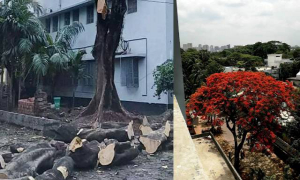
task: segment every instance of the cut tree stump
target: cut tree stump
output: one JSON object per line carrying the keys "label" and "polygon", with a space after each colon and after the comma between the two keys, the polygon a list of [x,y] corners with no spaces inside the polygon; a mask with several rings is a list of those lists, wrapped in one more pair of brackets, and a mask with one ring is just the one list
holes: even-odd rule
{"label": "cut tree stump", "polygon": [[72,158],[68,156],[65,156],[56,161],[52,169],[50,169],[44,172],[43,174],[36,177],[35,180],[66,180],[73,171],[74,167],[74,162]]}
{"label": "cut tree stump", "polygon": [[56,149],[50,146],[50,145],[46,143],[43,143],[32,146],[27,149],[22,153],[13,158],[11,162],[7,164],[6,168],[2,170],[0,170],[0,179],[9,179],[18,178],[26,176],[31,176],[35,177],[37,174],[41,174],[45,171],[51,168],[52,168],[55,157]]}
{"label": "cut tree stump", "polygon": [[80,137],[82,139],[86,139],[87,141],[91,141],[95,140],[99,142],[100,143],[106,139],[115,139],[120,142],[125,142],[132,139],[134,136],[133,125],[133,121],[131,121],[128,126],[120,128],[102,129],[103,128],[91,129],[80,129],[76,136]]}
{"label": "cut tree stump", "polygon": [[170,136],[171,126],[169,121],[167,121],[165,126],[155,131],[153,131],[146,135],[142,135],[139,139],[140,141],[144,146],[147,153],[151,154],[155,153],[162,144],[167,141],[168,137]]}

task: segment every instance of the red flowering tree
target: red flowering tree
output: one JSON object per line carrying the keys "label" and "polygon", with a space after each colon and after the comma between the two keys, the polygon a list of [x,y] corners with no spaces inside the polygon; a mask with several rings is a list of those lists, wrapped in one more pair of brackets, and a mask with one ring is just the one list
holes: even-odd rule
{"label": "red flowering tree", "polygon": [[259,72],[233,72],[231,73],[220,73],[214,74],[207,78],[207,82],[205,86],[200,87],[190,98],[190,100],[187,105],[187,110],[188,124],[191,124],[191,116],[189,112],[193,111],[195,116],[199,116],[204,119],[214,113],[217,117],[214,121],[225,121],[228,129],[232,132],[234,139],[234,146],[235,150],[234,159],[234,165],[237,170],[239,170],[239,155],[248,134],[252,141],[252,147],[258,149],[267,148],[272,149],[272,145],[275,140],[275,132],[279,130],[280,126],[278,122],[282,111],[288,111],[294,108],[292,94],[294,89],[291,83],[287,82],[278,81],[271,77]]}

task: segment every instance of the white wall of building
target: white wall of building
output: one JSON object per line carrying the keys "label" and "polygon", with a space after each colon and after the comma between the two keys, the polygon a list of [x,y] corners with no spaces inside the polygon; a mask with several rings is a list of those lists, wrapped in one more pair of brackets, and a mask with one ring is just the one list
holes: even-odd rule
{"label": "white wall of building", "polygon": [[[131,54],[139,54],[147,55],[147,57],[139,59],[139,88],[129,88],[125,86],[121,86],[120,60],[118,57],[115,62],[115,82],[120,99],[124,101],[128,101],[165,104],[172,103],[168,95],[162,95],[160,99],[153,97],[156,88],[152,88],[154,83],[153,74],[152,74],[155,68],[163,63],[168,59],[173,59],[173,0],[159,0],[164,3],[161,3],[137,0],[137,12],[125,15],[124,28],[122,34],[123,40],[130,40],[144,38],[144,39],[129,42],[129,47],[131,50]],[[96,25],[97,13],[94,9],[94,23],[86,24],[86,7],[82,6],[77,6],[80,10],[80,22],[84,25],[85,31],[79,35],[73,47],[74,48],[80,48],[94,45],[96,33]],[[85,0],[38,0],[42,6],[51,9],[55,12],[66,9],[67,8],[76,5],[81,2],[88,2]],[[83,97],[93,97],[94,87],[78,87],[77,89],[76,96]],[[63,96],[71,96],[70,89],[62,89],[58,95]],[[84,58],[84,60],[93,60],[91,53],[92,47],[85,49],[88,53]],[[60,14],[59,17],[60,27],[64,27],[64,14]],[[56,33],[52,33],[53,38]],[[71,14],[71,23],[72,21],[72,12]],[[43,22],[46,19],[42,18]]]}
{"label": "white wall of building", "polygon": [[289,59],[284,59],[282,58],[282,54],[268,54],[268,60],[267,58],[268,67],[273,67],[271,66],[279,68],[281,63],[292,63],[293,61]]}

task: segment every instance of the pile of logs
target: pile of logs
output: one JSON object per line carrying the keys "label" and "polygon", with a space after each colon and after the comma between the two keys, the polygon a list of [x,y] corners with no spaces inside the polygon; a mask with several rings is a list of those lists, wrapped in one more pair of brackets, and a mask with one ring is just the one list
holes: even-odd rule
{"label": "pile of logs", "polygon": [[143,148],[147,153],[152,154],[163,148],[167,147],[167,144],[172,144],[172,128],[170,122],[168,121],[158,129],[154,130],[151,126],[146,117],[140,126],[141,136],[135,136],[132,120],[127,126],[121,125],[112,126],[108,125],[95,129],[85,128],[77,129],[76,126],[67,124],[45,127],[44,134],[50,135],[55,139],[48,143],[42,143],[29,147],[22,146],[21,144],[14,145],[10,147],[10,153],[0,153],[0,179],[31,180],[65,180],[72,172],[74,168],[79,169],[92,169],[101,166],[112,166],[125,164],[135,159]]}

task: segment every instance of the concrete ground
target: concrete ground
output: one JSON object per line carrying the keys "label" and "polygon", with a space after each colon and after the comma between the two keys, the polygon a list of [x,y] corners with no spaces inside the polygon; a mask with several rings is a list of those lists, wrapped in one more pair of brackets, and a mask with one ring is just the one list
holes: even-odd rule
{"label": "concrete ground", "polygon": [[189,133],[187,126],[178,104],[176,98],[174,98],[174,180],[208,180],[208,179],[204,171],[203,166],[198,155],[196,148]]}
{"label": "concrete ground", "polygon": [[209,180],[233,180],[235,179],[233,175],[227,165],[225,161],[219,152],[214,143],[210,138],[205,137],[201,138],[193,139],[193,141],[196,146],[196,147],[198,154],[200,160],[203,165],[203,169],[205,174],[207,175]]}

